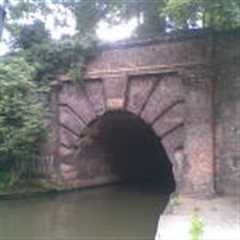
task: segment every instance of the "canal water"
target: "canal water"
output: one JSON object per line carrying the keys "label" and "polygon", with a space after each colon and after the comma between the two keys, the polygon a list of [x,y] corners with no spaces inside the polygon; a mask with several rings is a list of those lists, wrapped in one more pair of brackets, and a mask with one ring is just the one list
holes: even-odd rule
{"label": "canal water", "polygon": [[98,240],[143,240],[153,239],[156,231],[158,219],[160,214],[163,210],[167,203],[168,199],[167,195],[159,192],[159,188],[139,185],[118,185],[78,191],[46,195],[28,198],[5,200],[0,200],[0,239],[3,240]]}

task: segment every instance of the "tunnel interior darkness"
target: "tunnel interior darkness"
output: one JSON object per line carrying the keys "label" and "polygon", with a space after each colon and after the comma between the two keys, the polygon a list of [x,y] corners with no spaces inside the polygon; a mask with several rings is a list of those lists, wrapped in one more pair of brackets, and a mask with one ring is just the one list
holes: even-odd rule
{"label": "tunnel interior darkness", "polygon": [[113,111],[106,113],[90,125],[89,129],[93,129],[91,137],[93,140],[88,148],[88,152],[92,154],[97,151],[99,157],[104,156],[106,162],[109,166],[111,173],[116,174],[122,181],[130,183],[136,183],[158,185],[163,191],[172,192],[175,190],[175,183],[172,169],[172,165],[158,136],[154,132],[151,127],[146,124],[141,118],[131,113],[123,111]]}

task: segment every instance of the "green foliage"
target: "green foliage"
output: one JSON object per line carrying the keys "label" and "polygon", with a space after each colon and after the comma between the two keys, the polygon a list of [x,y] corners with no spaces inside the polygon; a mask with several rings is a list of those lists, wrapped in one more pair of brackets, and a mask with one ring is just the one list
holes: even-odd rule
{"label": "green foliage", "polygon": [[31,66],[21,57],[13,57],[0,62],[0,169],[7,171],[13,167],[16,161],[29,161],[38,155],[38,145],[44,134],[43,113],[42,105],[38,100],[36,86],[32,80],[35,74],[35,69]]}
{"label": "green foliage", "polygon": [[81,39],[75,38],[64,38],[59,41],[54,40],[50,39],[48,33],[45,28],[43,23],[36,22],[29,25],[25,25],[20,32],[19,37],[15,40],[22,49],[21,51],[16,53],[17,56],[22,56],[28,63],[30,65],[34,67],[36,71],[36,74],[34,79],[35,83],[39,86],[41,90],[46,89],[44,90],[49,90],[49,84],[52,80],[56,80],[56,76],[59,74],[70,74],[74,80],[80,82],[84,73],[86,63],[89,59],[94,54],[95,50],[95,39],[88,35]]}
{"label": "green foliage", "polygon": [[52,80],[56,80],[56,76],[59,74],[75,73],[75,80],[81,80],[84,73],[86,63],[91,55],[93,54],[94,42],[91,46],[90,41],[87,42],[90,44],[82,44],[81,42],[74,40],[64,40],[62,41],[50,41],[43,44],[35,45],[31,48],[25,50],[21,52],[21,53],[29,64],[33,65],[37,71],[35,80],[41,85],[47,87]]}
{"label": "green foliage", "polygon": [[5,2],[9,2],[4,5],[7,5],[9,9],[9,17],[12,21],[21,19],[22,18],[28,18],[30,19],[35,14],[41,14],[46,15],[50,13],[51,13],[51,9],[49,5],[50,1],[22,0],[13,0],[15,1],[9,0],[5,0]]}
{"label": "green foliage", "polygon": [[69,1],[61,1],[64,5],[64,6],[72,11],[76,17],[79,32],[83,32],[87,29],[96,29],[97,24],[101,21],[106,21],[115,24],[124,21],[126,21],[134,17],[139,20],[138,26],[136,30],[137,35],[139,35],[166,31],[167,28],[174,29],[178,29],[209,27],[221,30],[224,29],[233,29],[240,26],[240,0],[155,0],[151,1],[107,0],[99,0],[77,1],[71,0]]}
{"label": "green foliage", "polygon": [[3,191],[10,188],[15,185],[15,184],[17,181],[17,176],[12,172],[0,169],[0,191]]}
{"label": "green foliage", "polygon": [[190,232],[191,236],[191,240],[200,240],[202,235],[203,235],[203,230],[204,226],[203,223],[197,214],[195,213],[192,218],[191,223],[191,227]]}
{"label": "green foliage", "polygon": [[140,35],[165,31],[165,18],[159,15],[159,11],[163,8],[165,4],[164,0],[145,1],[113,0],[98,0],[78,1],[70,0],[68,1],[61,1],[64,6],[74,13],[74,15],[76,18],[77,25],[77,29],[80,34],[84,34],[87,32],[94,32],[98,26],[99,22],[104,21],[110,24],[118,24],[122,22],[125,22],[132,18],[138,18],[138,26],[136,30],[135,34]]}
{"label": "green foliage", "polygon": [[[13,183],[13,167],[20,164],[27,170],[31,165],[31,161],[39,155],[40,145],[46,133],[45,122],[47,110],[44,111],[43,103],[48,103],[47,98],[51,81],[56,80],[57,74],[70,74],[75,81],[81,81],[85,70],[85,64],[88,59],[93,53],[95,43],[92,38],[84,38],[81,42],[78,38],[68,39],[64,39],[61,41],[55,41],[50,38],[43,24],[39,22],[35,22],[32,24],[26,25],[22,27],[16,40],[16,45],[20,49],[3,58],[0,62],[0,184],[0,189],[8,187]],[[24,177],[24,172],[20,173]]]}
{"label": "green foliage", "polygon": [[24,49],[28,49],[34,47],[35,45],[42,44],[49,41],[50,40],[50,36],[48,31],[46,30],[45,25],[44,23],[38,20],[35,20],[33,24],[27,25],[23,25],[23,26],[19,28],[19,36],[16,37],[16,41],[15,46]]}
{"label": "green foliage", "polygon": [[66,25],[70,15],[73,15],[76,21],[77,38],[81,38],[87,34],[95,34],[98,26],[102,20],[111,24],[117,24],[128,20],[135,17],[138,21],[138,25],[134,35],[139,35],[163,32],[169,29],[177,29],[200,28],[209,27],[220,30],[225,29],[232,29],[240,27],[240,0],[146,0],[142,1],[116,0],[52,0],[47,1],[21,0],[17,1],[8,8],[7,23],[6,25],[11,32],[16,35],[19,30],[19,25],[21,25],[21,19],[38,19],[51,15],[55,20],[56,25],[61,26]]}
{"label": "green foliage", "polygon": [[166,24],[165,17],[159,15],[165,5],[166,0],[137,1],[121,0],[122,1],[116,0],[70,0],[66,1],[62,0],[36,1],[30,0],[23,0],[9,6],[8,25],[7,23],[8,28],[14,35],[18,34],[18,27],[22,24],[16,20],[23,19],[39,19],[40,14],[45,17],[51,15],[55,20],[56,25],[65,26],[69,15],[68,13],[72,13],[76,21],[76,28],[78,37],[81,38],[87,34],[95,34],[98,26],[99,22],[104,21],[110,24],[117,24],[128,20],[132,18],[138,18],[138,26],[135,34],[139,35],[151,33],[161,32],[165,31]]}
{"label": "green foliage", "polygon": [[227,29],[232,29],[240,27],[240,0],[179,0],[168,0],[165,8],[163,12],[164,15],[169,17],[172,22],[172,28],[181,28],[200,27],[200,23],[203,27],[209,27],[220,30]]}
{"label": "green foliage", "polygon": [[163,14],[164,14],[169,17],[172,22],[172,26],[178,27],[187,28],[191,25],[196,25],[197,21],[201,20],[201,10],[199,6],[199,0],[198,2],[194,0],[169,0],[163,12]]}

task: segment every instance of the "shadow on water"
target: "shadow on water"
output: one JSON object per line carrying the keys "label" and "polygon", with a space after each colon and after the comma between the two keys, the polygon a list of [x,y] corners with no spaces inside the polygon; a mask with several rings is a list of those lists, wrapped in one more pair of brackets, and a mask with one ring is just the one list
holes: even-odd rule
{"label": "shadow on water", "polygon": [[137,239],[153,239],[156,229],[159,216],[164,209],[168,201],[168,195],[159,192],[159,188],[155,186],[130,184],[126,185],[118,185],[80,191],[70,192],[62,194],[47,195],[42,197],[13,200],[9,200],[0,202],[0,240],[17,239],[22,239],[26,240],[45,239],[51,240],[60,239],[69,240],[74,239],[85,240],[89,239],[93,240],[106,239],[126,240]]}

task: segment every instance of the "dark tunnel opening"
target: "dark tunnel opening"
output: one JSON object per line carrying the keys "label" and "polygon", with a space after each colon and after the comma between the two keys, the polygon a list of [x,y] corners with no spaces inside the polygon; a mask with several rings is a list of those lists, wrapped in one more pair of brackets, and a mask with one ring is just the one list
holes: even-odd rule
{"label": "dark tunnel opening", "polygon": [[90,125],[89,128],[92,141],[90,145],[85,149],[88,154],[97,156],[95,158],[104,158],[104,162],[109,166],[109,171],[114,174],[123,182],[130,184],[150,185],[158,186],[161,191],[169,193],[173,192],[175,189],[175,183],[172,169],[172,165],[160,140],[151,127],[146,124],[142,119],[132,113],[121,111],[112,111],[105,114]]}

